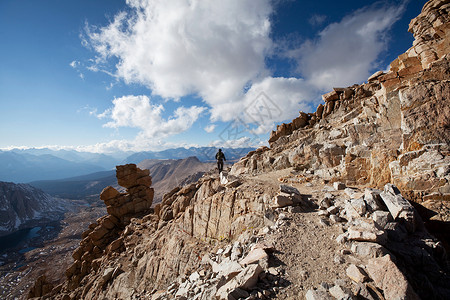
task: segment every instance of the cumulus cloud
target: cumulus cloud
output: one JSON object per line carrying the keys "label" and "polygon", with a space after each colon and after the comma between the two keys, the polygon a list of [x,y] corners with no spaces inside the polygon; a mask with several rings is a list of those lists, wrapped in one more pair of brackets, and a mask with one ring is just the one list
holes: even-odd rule
{"label": "cumulus cloud", "polygon": [[309,40],[302,44],[300,48],[291,51],[289,55],[298,61],[298,71],[307,79],[309,84],[321,90],[328,90],[334,86],[346,86],[360,82],[368,78],[374,68],[380,67],[378,63],[379,56],[386,48],[389,39],[387,33],[393,24],[398,20],[405,9],[405,5],[393,6],[371,6],[358,10],[342,19],[339,23],[330,24],[320,32],[317,39]]}
{"label": "cumulus cloud", "polygon": [[[103,72],[128,83],[137,83],[148,87],[152,94],[168,99],[178,100],[190,95],[199,96],[207,106],[211,122],[236,120],[253,126],[247,128],[250,136],[266,133],[274,128],[274,123],[292,119],[298,116],[299,110],[310,111],[314,109],[321,94],[336,86],[346,86],[366,80],[377,65],[380,54],[386,49],[388,38],[387,33],[403,12],[405,6],[368,6],[344,17],[340,22],[330,24],[313,39],[307,40],[295,49],[288,49],[285,54],[296,63],[299,77],[273,77],[266,64],[267,57],[274,54],[275,45],[270,36],[271,28],[270,18],[274,9],[270,0],[233,0],[217,2],[205,1],[158,0],[126,0],[130,10],[116,15],[110,24],[99,28],[87,26],[87,35],[84,41],[98,54],[88,69],[98,72]],[[132,127],[140,129],[135,144],[149,137],[160,141],[160,145],[165,144],[162,140],[166,137],[188,130],[207,107],[178,107],[168,119],[162,119],[163,106],[152,104],[147,96],[126,96],[114,100],[114,107],[99,115],[111,119],[104,125],[111,128]],[[315,14],[310,21],[312,25],[321,25],[325,20],[325,16]],[[116,141],[118,147],[126,147],[127,141]],[[214,124],[204,128],[208,133],[215,129]],[[230,141],[244,141],[244,137]],[[114,67],[107,68],[112,61]]]}
{"label": "cumulus cloud", "polygon": [[171,117],[165,119],[161,116],[165,108],[161,105],[152,104],[150,100],[147,96],[142,95],[140,96],[124,96],[113,100],[113,107],[98,115],[99,118],[108,118],[112,120],[104,124],[104,127],[114,128],[125,127],[135,128],[140,129],[137,139],[159,139],[181,133],[189,129],[205,109],[204,107],[193,106],[188,108],[181,106],[176,109]]}
{"label": "cumulus cloud", "polygon": [[243,120],[247,123],[253,123],[259,127],[253,133],[260,134],[265,133],[271,130],[274,126],[274,122],[280,122],[286,120],[292,119],[298,116],[300,110],[304,111],[308,111],[312,108],[311,105],[314,94],[314,89],[307,85],[303,79],[296,78],[272,77],[267,77],[262,80],[254,84],[247,92],[243,100],[244,109]]}
{"label": "cumulus cloud", "polygon": [[154,94],[167,98],[179,98],[189,94],[197,94],[212,106],[223,101],[235,101],[242,95],[242,89],[248,82],[256,79],[267,72],[265,68],[265,58],[273,44],[269,37],[270,29],[269,17],[272,11],[269,0],[258,1],[246,0],[214,1],[193,1],[161,0],[157,1],[141,0],[129,0],[130,12],[118,14],[109,25],[98,30],[90,29],[88,35],[91,45],[99,55],[97,63],[113,57],[118,59],[115,74],[126,82],[143,84],[151,89]]}

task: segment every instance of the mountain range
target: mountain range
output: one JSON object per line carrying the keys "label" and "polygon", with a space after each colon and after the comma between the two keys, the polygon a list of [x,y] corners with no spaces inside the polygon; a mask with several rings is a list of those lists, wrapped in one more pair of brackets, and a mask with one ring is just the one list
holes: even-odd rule
{"label": "mountain range", "polygon": [[[180,159],[193,156],[197,157],[200,161],[205,162],[211,162],[215,161],[215,155],[219,148],[215,147],[196,147],[184,148],[180,147],[180,148],[169,149],[157,152],[147,151],[149,152],[141,152],[133,154],[127,157],[125,163],[138,163],[146,159]],[[221,148],[225,154],[228,161],[235,161],[239,160],[243,156],[244,156],[250,151],[254,150],[256,148],[247,147],[242,148]]]}
{"label": "mountain range", "polygon": [[[218,148],[214,147],[192,147],[187,149],[183,148],[168,149],[163,151],[150,151],[133,153],[129,152],[120,152],[109,154],[104,154],[84,152],[80,152],[72,150],[30,149],[14,149],[7,151],[0,151],[0,181],[5,181],[19,183],[25,183],[33,181],[50,180],[57,180],[94,173],[111,170],[117,165],[127,163],[138,163],[147,159],[183,159],[188,157],[195,156],[202,162],[209,162],[213,161]],[[228,161],[235,161],[255,148],[225,148],[223,149]]]}
{"label": "mountain range", "polygon": [[[152,177],[153,186],[155,189],[155,202],[159,202],[164,194],[182,183],[187,183],[185,179],[192,178],[187,181],[197,180],[204,173],[215,167],[215,164],[202,162],[195,157],[190,157],[183,159],[168,159],[164,160],[158,159],[145,159],[137,165],[142,169],[149,169]],[[107,186],[113,186],[119,188],[116,181],[115,170],[97,172],[85,175],[56,180],[48,180],[34,181],[29,184],[35,187],[41,189],[53,196],[62,198],[73,199],[82,199],[86,197],[99,195],[102,190]]]}

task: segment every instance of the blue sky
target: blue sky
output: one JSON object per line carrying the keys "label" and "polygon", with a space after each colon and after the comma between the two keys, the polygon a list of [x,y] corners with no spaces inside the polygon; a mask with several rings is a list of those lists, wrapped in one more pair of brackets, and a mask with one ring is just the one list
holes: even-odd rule
{"label": "blue sky", "polygon": [[0,5],[1,66],[0,71],[0,148],[23,147],[41,147],[64,148],[98,152],[158,150],[181,146],[248,146],[264,144],[275,125],[295,118],[300,110],[312,112],[321,101],[320,95],[335,87],[364,82],[375,71],[387,69],[390,62],[412,45],[412,35],[407,31],[410,20],[419,14],[425,1],[322,1],[262,0],[196,1],[167,0],[161,1],[76,0],[1,0]]}

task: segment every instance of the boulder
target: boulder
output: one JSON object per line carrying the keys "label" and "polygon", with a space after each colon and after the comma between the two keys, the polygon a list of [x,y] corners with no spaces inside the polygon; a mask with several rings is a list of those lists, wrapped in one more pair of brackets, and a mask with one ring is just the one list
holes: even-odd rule
{"label": "boulder", "polygon": [[228,280],[229,280],[238,274],[243,270],[243,267],[237,262],[230,259],[226,259],[219,264],[218,265],[214,265],[214,271],[218,273],[218,276],[223,276]]}
{"label": "boulder", "polygon": [[382,290],[385,298],[388,299],[405,299],[411,300],[420,299],[414,291],[405,277],[392,260],[390,255],[386,255],[382,257],[370,259],[367,265],[367,272],[370,277],[375,283],[376,286]]}
{"label": "boulder", "polygon": [[309,289],[305,296],[306,298],[306,300],[333,300],[336,299],[327,292],[328,291],[319,290],[315,290]]}
{"label": "boulder", "polygon": [[271,205],[272,208],[280,208],[288,206],[295,204],[294,203],[292,196],[284,194],[277,194],[273,199]]}
{"label": "boulder", "polygon": [[362,228],[355,228],[353,227],[348,229],[347,235],[347,239],[349,240],[356,241],[369,242],[373,242],[381,244],[385,244],[387,241],[387,234],[386,232],[382,230],[372,229],[370,230]]}
{"label": "boulder", "polygon": [[346,274],[349,278],[358,283],[359,282],[363,282],[367,280],[368,278],[368,277],[365,271],[359,267],[353,264],[351,264],[346,270]]}
{"label": "boulder", "polygon": [[344,183],[340,182],[334,182],[333,185],[334,189],[337,190],[343,190],[347,187],[346,186]]}
{"label": "boulder", "polygon": [[120,195],[120,194],[116,189],[111,186],[107,186],[109,187],[104,188],[101,193],[100,195],[100,199],[103,200],[103,201],[112,199]]}
{"label": "boulder", "polygon": [[329,293],[336,299],[343,300],[348,300],[353,299],[353,296],[351,291],[342,287],[339,285],[335,285],[329,289]]}
{"label": "boulder", "polygon": [[232,279],[218,289],[216,293],[216,299],[224,299],[228,300],[230,295],[238,288],[248,290],[255,286],[258,280],[258,275],[264,271],[257,263],[249,265]]}
{"label": "boulder", "polygon": [[380,196],[381,191],[376,189],[368,188],[366,188],[364,192],[364,200],[366,204],[368,210],[371,212],[378,210],[383,210],[381,209],[385,206],[382,203]]}
{"label": "boulder", "polygon": [[382,256],[388,254],[388,250],[381,245],[377,244],[378,243],[364,242],[354,242],[351,247],[351,251],[359,256],[369,258],[374,258]]}
{"label": "boulder", "polygon": [[290,194],[294,194],[300,196],[300,192],[294,187],[282,184],[280,186],[280,192],[283,193]]}
{"label": "boulder", "polygon": [[395,186],[391,184],[386,184],[383,191],[380,195],[385,204],[389,210],[394,220],[401,220],[409,232],[414,232],[416,228],[416,224],[415,211],[412,205],[401,195],[399,190]]}
{"label": "boulder", "polygon": [[391,215],[389,212],[377,210],[378,211],[374,211],[372,215],[372,218],[377,226],[380,228],[384,228],[391,220]]}
{"label": "boulder", "polygon": [[251,264],[262,262],[263,263],[259,265],[267,264],[268,256],[268,255],[264,249],[260,248],[256,248],[252,250],[251,250],[246,257],[239,262],[242,266],[245,266]]}
{"label": "boulder", "polygon": [[322,95],[322,97],[323,101],[327,102],[337,100],[339,99],[339,94],[334,90],[326,94]]}

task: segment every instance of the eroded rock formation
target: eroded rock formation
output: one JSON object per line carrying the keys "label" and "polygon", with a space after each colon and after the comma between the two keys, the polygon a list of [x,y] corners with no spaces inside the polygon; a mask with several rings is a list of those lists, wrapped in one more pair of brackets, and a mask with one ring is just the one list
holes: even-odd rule
{"label": "eroded rock formation", "polygon": [[[380,71],[371,76],[366,83],[345,88],[336,88],[328,94],[323,95],[324,105],[320,104],[315,113],[302,113],[290,123],[280,125],[272,133],[269,141],[271,148],[262,148],[250,153],[233,166],[231,174],[253,174],[292,167],[299,170],[312,172],[325,180],[342,181],[348,184],[365,185],[381,188],[387,183],[394,183],[408,199],[421,203],[428,208],[438,207],[450,199],[450,98],[450,45],[450,4],[446,1],[429,1],[424,7],[421,14],[410,22],[409,31],[414,34],[415,40],[413,46],[391,63],[390,70],[386,73]],[[438,220],[444,220],[446,215],[435,209],[438,215],[433,217]]]}

